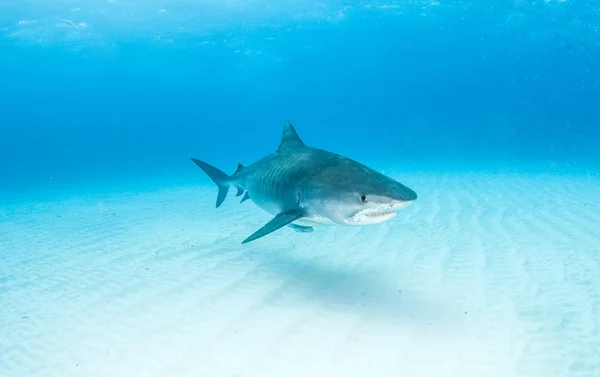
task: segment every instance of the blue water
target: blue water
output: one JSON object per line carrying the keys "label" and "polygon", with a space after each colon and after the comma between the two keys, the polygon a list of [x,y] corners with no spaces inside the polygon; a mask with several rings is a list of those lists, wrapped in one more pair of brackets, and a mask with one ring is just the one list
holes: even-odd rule
{"label": "blue water", "polygon": [[412,169],[457,161],[474,165],[487,160],[514,164],[533,162],[549,168],[562,163],[591,166],[599,160],[600,16],[596,2],[558,1],[518,1],[472,2],[450,1],[294,2],[128,1],[21,1],[0,3],[0,182],[3,189],[40,187],[106,180],[173,179],[182,175],[201,174],[188,158],[192,156],[208,161],[229,172],[238,162],[249,163],[276,149],[283,124],[289,118],[307,143],[374,164],[391,164]]}
{"label": "blue water", "polygon": [[[395,1],[364,0],[278,1],[250,0],[0,0],[0,376],[267,376],[349,376],[369,373],[380,376],[599,376],[600,366],[600,239],[597,230],[600,219],[600,4],[597,0]],[[247,245],[239,244],[271,218],[251,202],[229,197],[221,208],[214,209],[217,188],[189,158],[193,156],[232,174],[240,162],[247,165],[277,149],[286,119],[292,122],[305,144],[345,155],[391,174],[418,193],[419,199],[388,223],[372,227],[318,229],[305,235],[285,228]]]}

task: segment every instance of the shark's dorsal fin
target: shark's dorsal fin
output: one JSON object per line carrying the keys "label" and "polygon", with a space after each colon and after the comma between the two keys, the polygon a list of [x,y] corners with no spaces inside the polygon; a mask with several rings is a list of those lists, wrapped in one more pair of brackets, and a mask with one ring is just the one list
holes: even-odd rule
{"label": "shark's dorsal fin", "polygon": [[244,166],[240,163],[239,162],[236,170],[234,173],[235,174],[239,172],[240,170],[244,168]]}
{"label": "shark's dorsal fin", "polygon": [[287,120],[284,126],[281,141],[279,146],[278,151],[292,147],[297,147],[305,145],[298,135],[293,126],[289,120]]}

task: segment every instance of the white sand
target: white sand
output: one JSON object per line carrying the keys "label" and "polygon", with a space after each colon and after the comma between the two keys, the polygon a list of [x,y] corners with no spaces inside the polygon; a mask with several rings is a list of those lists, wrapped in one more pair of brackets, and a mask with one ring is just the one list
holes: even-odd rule
{"label": "white sand", "polygon": [[323,227],[305,235],[287,228],[244,246],[239,243],[270,218],[250,201],[240,205],[231,192],[223,207],[215,209],[216,188],[212,185],[70,199],[54,202],[3,203],[0,209],[0,376],[5,377],[136,376],[278,377],[309,376],[454,376],[503,377],[600,376],[600,177],[581,175],[549,175],[437,174],[404,175],[400,178],[419,193],[419,200],[389,223],[366,228]]}

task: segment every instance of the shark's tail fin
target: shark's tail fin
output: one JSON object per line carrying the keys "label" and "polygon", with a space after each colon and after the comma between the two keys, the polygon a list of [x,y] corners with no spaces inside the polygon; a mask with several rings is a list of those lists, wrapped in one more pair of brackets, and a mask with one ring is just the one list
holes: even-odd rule
{"label": "shark's tail fin", "polygon": [[190,159],[199,167],[217,184],[218,188],[218,194],[216,204],[217,209],[223,202],[227,196],[230,184],[229,185],[228,180],[229,176],[225,173],[219,169],[195,158]]}

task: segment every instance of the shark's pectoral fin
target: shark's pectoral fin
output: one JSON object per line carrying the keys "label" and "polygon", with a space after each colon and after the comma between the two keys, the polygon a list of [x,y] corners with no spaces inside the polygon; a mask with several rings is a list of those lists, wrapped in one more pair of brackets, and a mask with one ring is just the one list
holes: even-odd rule
{"label": "shark's pectoral fin", "polygon": [[289,227],[293,229],[297,232],[303,232],[308,233],[306,232],[311,232],[314,230],[313,227],[309,226],[303,226],[295,224],[290,224]]}
{"label": "shark's pectoral fin", "polygon": [[277,230],[304,216],[304,212],[299,210],[294,210],[286,212],[280,213],[277,215],[270,221],[261,228],[254,233],[243,241],[242,244],[252,241],[264,236]]}
{"label": "shark's pectoral fin", "polygon": [[250,196],[248,192],[246,191],[245,195],[243,197],[240,202],[241,203],[242,203],[247,200],[250,199]]}

